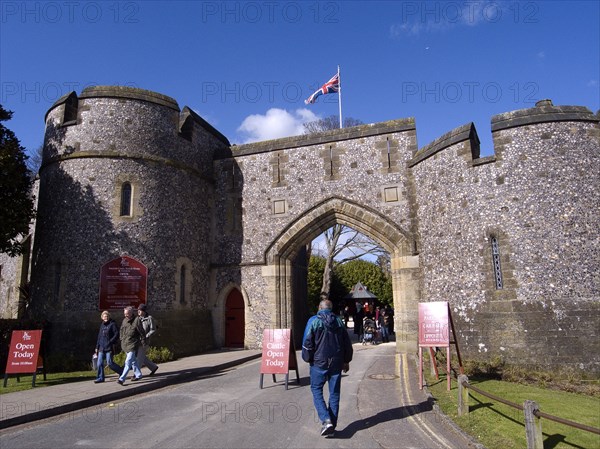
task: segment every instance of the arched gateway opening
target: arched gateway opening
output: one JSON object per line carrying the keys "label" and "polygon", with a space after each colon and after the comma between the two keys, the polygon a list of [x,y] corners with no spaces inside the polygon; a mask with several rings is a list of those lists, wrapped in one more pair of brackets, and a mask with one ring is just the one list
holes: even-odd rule
{"label": "arched gateway opening", "polygon": [[263,273],[268,286],[268,294],[274,311],[273,322],[277,328],[293,328],[296,345],[299,345],[306,320],[314,311],[308,311],[306,305],[306,258],[304,252],[305,246],[317,236],[335,224],[341,224],[352,228],[376,241],[390,253],[391,262],[397,348],[399,352],[415,352],[417,348],[417,310],[419,299],[419,267],[414,240],[408,233],[373,209],[339,198],[331,198],[317,205],[284,229],[267,250],[266,257],[268,268]]}

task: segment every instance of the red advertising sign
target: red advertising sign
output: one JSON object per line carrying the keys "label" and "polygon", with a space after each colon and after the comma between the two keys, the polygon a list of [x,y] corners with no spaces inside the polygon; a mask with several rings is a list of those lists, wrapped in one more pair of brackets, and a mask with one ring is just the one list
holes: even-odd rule
{"label": "red advertising sign", "polygon": [[142,303],[146,303],[147,287],[147,267],[139,261],[127,256],[123,256],[108,262],[101,267],[100,283],[99,306],[99,310],[112,309],[118,309],[130,306],[136,307]]}
{"label": "red advertising sign", "polygon": [[10,346],[5,373],[8,374],[35,373],[38,365],[38,356],[40,348],[42,330],[15,330],[12,333]]}
{"label": "red advertising sign", "polygon": [[[295,352],[292,352],[291,333],[290,329],[265,329],[263,334],[261,374],[287,374],[290,368],[297,368]],[[291,367],[289,361],[292,360]],[[289,354],[293,354],[291,358]]]}
{"label": "red advertising sign", "polygon": [[419,327],[419,346],[438,346],[445,347],[450,345],[449,328],[449,309],[448,302],[429,302],[427,303],[418,303]]}
{"label": "red advertising sign", "polygon": [[259,386],[262,390],[264,374],[272,374],[273,380],[276,383],[276,378],[275,374],[285,374],[285,388],[288,389],[289,370],[293,368],[296,372],[296,379],[298,384],[300,384],[300,379],[293,338],[291,329],[264,329],[262,347],[263,347]]}

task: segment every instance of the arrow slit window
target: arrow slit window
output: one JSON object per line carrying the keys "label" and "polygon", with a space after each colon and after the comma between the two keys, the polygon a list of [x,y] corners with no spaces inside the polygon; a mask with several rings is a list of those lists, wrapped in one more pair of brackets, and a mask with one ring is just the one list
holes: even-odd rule
{"label": "arrow slit window", "polygon": [[491,236],[490,239],[491,245],[492,259],[493,269],[495,280],[495,285],[497,290],[503,289],[503,280],[502,276],[500,254],[498,241],[495,236]]}
{"label": "arrow slit window", "polygon": [[131,184],[128,182],[124,182],[121,188],[121,199],[120,216],[131,216],[132,194],[133,190]]}

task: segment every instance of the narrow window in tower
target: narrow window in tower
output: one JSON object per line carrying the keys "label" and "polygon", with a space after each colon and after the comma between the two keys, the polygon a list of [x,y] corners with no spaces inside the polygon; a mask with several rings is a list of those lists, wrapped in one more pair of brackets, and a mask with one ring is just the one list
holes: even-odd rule
{"label": "narrow window in tower", "polygon": [[387,149],[387,167],[388,169],[391,168],[391,163],[390,148],[390,144],[389,137],[386,137]]}
{"label": "narrow window in tower", "polygon": [[490,237],[492,256],[492,260],[493,268],[495,279],[495,285],[497,290],[503,289],[503,283],[501,267],[499,246],[497,238],[494,236]]}
{"label": "narrow window in tower", "polygon": [[124,182],[121,188],[121,199],[120,216],[131,216],[132,192],[132,185],[128,182]]}
{"label": "narrow window in tower", "polygon": [[281,168],[280,166],[281,164],[280,155],[281,157],[280,153],[277,153],[277,183],[280,183],[281,181]]}
{"label": "narrow window in tower", "polygon": [[179,291],[180,301],[181,304],[185,304],[186,300],[186,267],[185,265],[181,265],[180,270],[180,284],[179,286],[180,292]]}
{"label": "narrow window in tower", "polygon": [[333,146],[330,145],[329,148],[329,159],[330,171],[329,175],[332,176],[334,175],[334,170],[333,163],[334,165],[333,158]]}

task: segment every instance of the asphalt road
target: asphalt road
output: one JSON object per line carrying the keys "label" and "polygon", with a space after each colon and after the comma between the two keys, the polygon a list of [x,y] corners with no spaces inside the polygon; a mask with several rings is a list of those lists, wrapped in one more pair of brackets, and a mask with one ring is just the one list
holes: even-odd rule
{"label": "asphalt road", "polygon": [[372,448],[463,449],[471,446],[469,441],[449,430],[432,409],[432,404],[414,384],[414,365],[404,356],[395,354],[393,344],[366,346],[354,344],[355,356],[349,373],[343,379],[338,431],[333,439],[320,437],[320,424],[314,410],[309,384],[307,365],[299,358],[300,384],[296,384],[295,371],[291,371],[288,391],[283,384],[283,375],[274,384],[270,375],[264,377],[263,389],[259,388],[260,359],[215,375],[208,376],[200,380],[173,386],[118,402],[102,405],[3,431],[0,435],[1,449],[18,448],[319,448]]}

